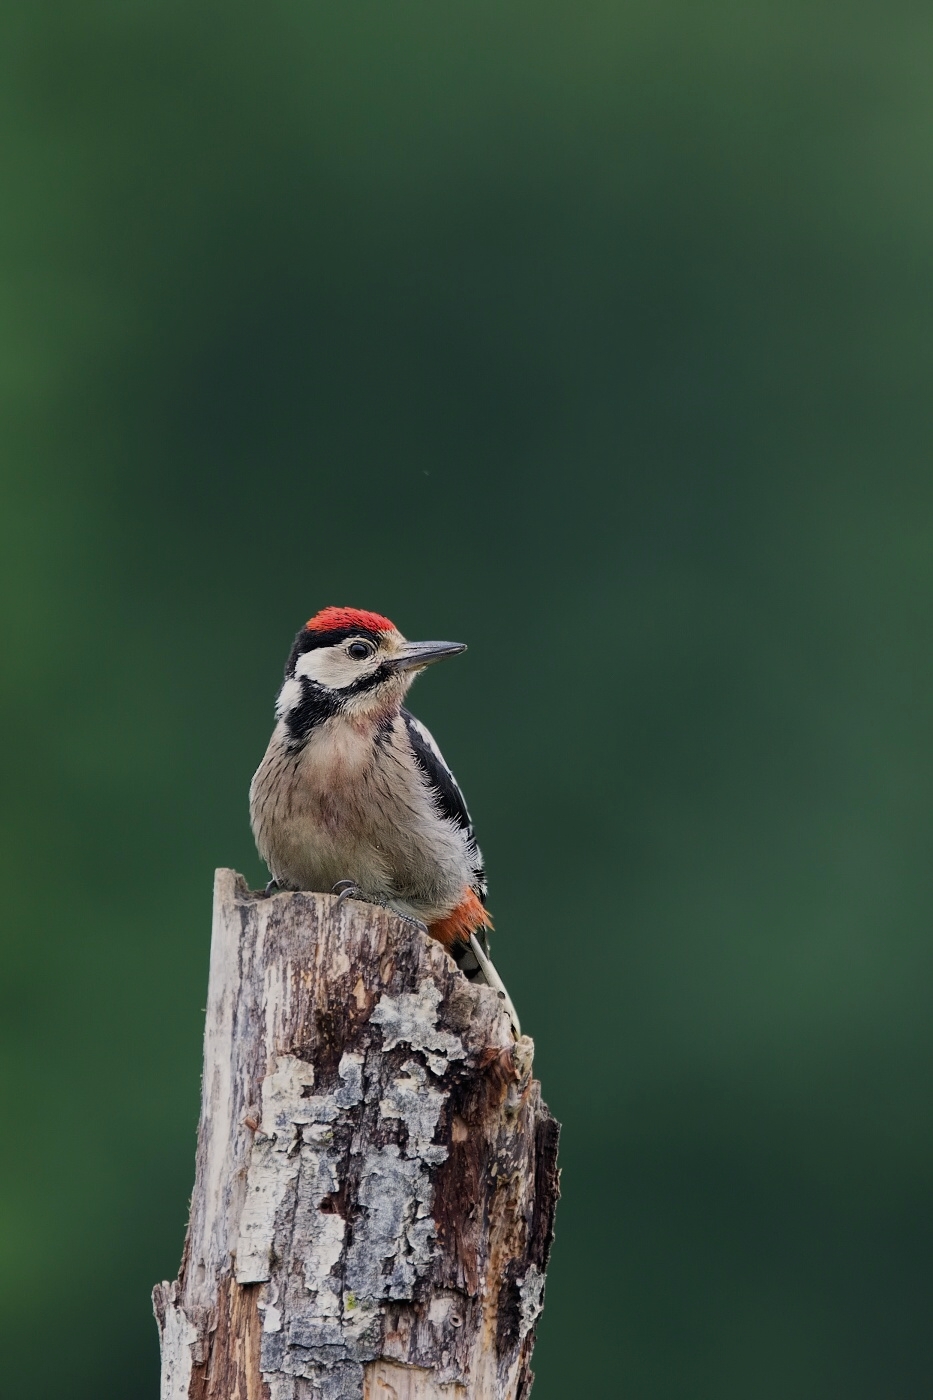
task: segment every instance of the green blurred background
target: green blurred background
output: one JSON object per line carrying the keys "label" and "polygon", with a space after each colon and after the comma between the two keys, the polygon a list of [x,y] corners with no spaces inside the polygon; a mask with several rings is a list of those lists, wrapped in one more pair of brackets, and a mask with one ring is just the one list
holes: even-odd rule
{"label": "green blurred background", "polygon": [[177,1271],[192,1180],[213,867],[229,864],[262,881],[245,810],[291,635],[311,612],[332,601],[387,611],[408,635],[465,639],[469,655],[419,681],[412,700],[464,782],[490,867],[497,959],[535,1041],[546,1097],[563,1123],[564,1196],[536,1360],[536,1400],[582,1395],[658,1400],[909,1400],[933,1394],[932,858],[933,540],[933,11],[912,3],[374,3],[8,0],[0,15],[0,320],[4,752],[0,1286],[4,1395],[32,1400],[155,1400],[159,1371],[148,1289]]}

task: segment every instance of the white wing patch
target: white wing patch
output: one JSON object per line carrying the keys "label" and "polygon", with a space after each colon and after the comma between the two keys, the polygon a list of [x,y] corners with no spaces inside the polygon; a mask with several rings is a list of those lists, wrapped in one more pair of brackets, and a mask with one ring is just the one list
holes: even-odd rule
{"label": "white wing patch", "polygon": [[464,796],[455,778],[432,735],[425,725],[413,715],[410,715],[411,724],[417,731],[436,759],[439,765],[445,772],[452,787],[458,796],[468,820],[470,834],[472,835],[472,823]]}

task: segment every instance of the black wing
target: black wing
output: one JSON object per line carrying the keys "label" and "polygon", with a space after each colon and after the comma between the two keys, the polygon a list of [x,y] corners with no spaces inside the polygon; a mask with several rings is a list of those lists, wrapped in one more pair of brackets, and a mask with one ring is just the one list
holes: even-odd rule
{"label": "black wing", "polygon": [[404,707],[401,711],[415,758],[425,775],[441,813],[462,829],[471,849],[472,863],[477,882],[477,889],[481,899],[485,902],[487,887],[483,859],[476,842],[472,821],[461,790],[428,729]]}

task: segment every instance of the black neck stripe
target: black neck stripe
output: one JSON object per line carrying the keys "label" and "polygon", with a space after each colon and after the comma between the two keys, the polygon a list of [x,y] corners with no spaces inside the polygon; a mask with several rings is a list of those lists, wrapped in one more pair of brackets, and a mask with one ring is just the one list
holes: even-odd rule
{"label": "black neck stripe", "polygon": [[287,711],[284,718],[290,742],[295,745],[303,745],[317,726],[339,714],[345,709],[350,698],[364,693],[379,686],[389,679],[392,673],[391,663],[385,662],[372,673],[345,687],[338,689],[329,688],[304,676],[296,678],[301,686],[301,699]]}
{"label": "black neck stripe", "polygon": [[302,695],[298,702],[285,713],[285,724],[291,745],[301,746],[315,728],[338,713],[340,706],[337,693],[304,678],[300,678]]}

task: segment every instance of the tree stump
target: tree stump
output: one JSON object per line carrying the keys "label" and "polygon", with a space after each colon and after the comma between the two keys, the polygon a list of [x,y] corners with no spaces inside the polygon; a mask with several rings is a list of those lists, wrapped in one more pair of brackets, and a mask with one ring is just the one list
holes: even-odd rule
{"label": "tree stump", "polygon": [[531,1387],[530,1361],[558,1197],[557,1125],[531,1076],[533,1044],[527,1036],[516,1042],[500,1000],[490,988],[470,985],[438,944],[387,910],[318,893],[253,894],[233,871],[219,870],[216,881],[196,1178],[179,1279],[153,1290],[162,1351],[162,1400],[524,1400]]}

